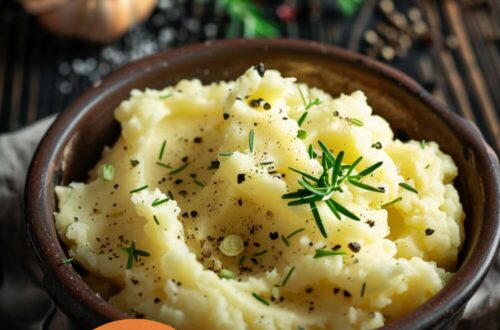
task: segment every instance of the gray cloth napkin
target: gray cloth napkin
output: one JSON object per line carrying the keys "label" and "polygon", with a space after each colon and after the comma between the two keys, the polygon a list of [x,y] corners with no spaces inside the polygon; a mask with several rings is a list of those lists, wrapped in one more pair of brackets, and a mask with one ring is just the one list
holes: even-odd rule
{"label": "gray cloth napkin", "polygon": [[[32,155],[42,137],[54,118],[50,117],[22,130],[12,133],[0,135],[0,245],[4,253],[0,253],[0,320],[4,321],[1,328],[6,329],[71,329],[75,327],[68,318],[60,312],[43,289],[42,284],[42,274],[34,258],[26,239],[22,208],[24,184],[27,171]],[[464,316],[458,327],[460,329],[500,329],[500,252],[493,266],[484,282],[468,304],[465,311]]]}

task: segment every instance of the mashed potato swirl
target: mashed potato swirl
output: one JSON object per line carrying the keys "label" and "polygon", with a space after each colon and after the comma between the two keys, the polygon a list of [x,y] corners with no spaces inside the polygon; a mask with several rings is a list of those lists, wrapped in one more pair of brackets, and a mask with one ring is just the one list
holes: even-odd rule
{"label": "mashed potato swirl", "polygon": [[[116,109],[115,116],[122,126],[121,136],[112,148],[105,148],[102,158],[91,172],[89,181],[56,188],[59,209],[55,217],[57,231],[75,260],[90,272],[88,282],[115,306],[129,313],[167,323],[178,329],[373,329],[412,310],[438,292],[452,276],[464,237],[463,223],[465,216],[452,180],[458,175],[455,163],[433,142],[397,141],[385,119],[373,114],[362,91],[334,98],[325,92],[296,82],[294,78],[283,78],[280,73],[258,66],[248,70],[235,81],[204,85],[198,80],[185,80],[163,90],[132,91],[131,96]],[[317,141],[322,141],[334,155],[344,152],[343,164],[351,164],[362,157],[353,174],[382,161],[381,166],[363,178],[362,182],[381,191],[366,190],[346,180],[333,195],[336,201],[358,217],[358,222],[340,213],[340,221],[322,200],[316,203],[326,236],[322,234],[308,204],[290,206],[282,196],[302,188],[298,182],[302,176],[289,168],[316,175],[322,172],[322,154]],[[340,252],[315,258],[318,250]]]}

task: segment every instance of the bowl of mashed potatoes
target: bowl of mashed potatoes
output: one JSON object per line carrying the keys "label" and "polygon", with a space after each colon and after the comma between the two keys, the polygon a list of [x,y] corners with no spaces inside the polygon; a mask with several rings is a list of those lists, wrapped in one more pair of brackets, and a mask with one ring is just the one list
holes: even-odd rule
{"label": "bowl of mashed potatoes", "polygon": [[466,303],[483,279],[499,245],[499,167],[495,153],[488,147],[475,126],[453,114],[408,77],[373,60],[322,44],[287,40],[234,40],[201,44],[155,55],[123,68],[86,93],[56,120],[39,146],[32,163],[26,186],[26,215],[29,237],[44,271],[47,289],[65,312],[90,327],[126,317],[149,318],[182,329],[421,329],[447,327],[458,321]]}

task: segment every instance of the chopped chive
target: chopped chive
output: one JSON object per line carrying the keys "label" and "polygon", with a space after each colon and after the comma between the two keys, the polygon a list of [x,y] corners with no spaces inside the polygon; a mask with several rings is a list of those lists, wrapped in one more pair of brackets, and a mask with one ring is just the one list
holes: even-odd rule
{"label": "chopped chive", "polygon": [[73,262],[74,260],[74,258],[72,257],[65,259],[62,261],[62,264],[69,264]]}
{"label": "chopped chive", "polygon": [[130,247],[127,252],[128,253],[127,268],[128,269],[132,269],[135,257],[135,243],[136,242],[132,241]]}
{"label": "chopped chive", "polygon": [[267,250],[267,249],[260,252],[255,253],[251,256],[255,257],[263,255],[267,253],[269,251]]}
{"label": "chopped chive", "polygon": [[317,157],[317,155],[314,150],[312,144],[310,144],[308,148],[308,154],[311,160],[312,159],[318,158]]}
{"label": "chopped chive", "polygon": [[233,154],[233,152],[221,152],[217,155],[222,156],[232,156]]}
{"label": "chopped chive", "polygon": [[366,287],[366,282],[363,282],[360,295],[361,297],[361,299],[364,295]]}
{"label": "chopped chive", "polygon": [[156,164],[157,165],[170,169],[172,168],[170,165],[160,162],[157,161]]}
{"label": "chopped chive", "polygon": [[204,187],[205,185],[204,183],[196,179],[193,179],[193,182],[197,185],[201,187]]}
{"label": "chopped chive", "polygon": [[363,126],[363,122],[361,120],[354,118],[350,118],[349,121],[353,124],[357,126],[361,127]]}
{"label": "chopped chive", "polygon": [[401,197],[399,197],[389,202],[382,205],[381,206],[382,208],[386,208],[391,206],[396,203],[401,201],[403,198]]}
{"label": "chopped chive", "polygon": [[173,96],[172,94],[165,94],[167,95],[163,95],[159,97],[159,98],[163,100],[163,99],[167,99]]}
{"label": "chopped chive", "polygon": [[307,131],[301,129],[299,130],[298,130],[297,134],[297,138],[302,139],[302,140],[306,138],[307,138]]}
{"label": "chopped chive", "polygon": [[163,142],[160,150],[158,159],[161,160],[162,160],[164,152],[166,145],[166,140],[163,141]]}
{"label": "chopped chive", "polygon": [[426,145],[427,142],[425,140],[421,140],[420,139],[419,144],[422,150],[423,149],[424,149]]}
{"label": "chopped chive", "polygon": [[307,111],[303,113],[300,117],[297,122],[299,127],[302,126],[303,123],[307,117],[308,113]]}
{"label": "chopped chive", "polygon": [[102,170],[102,176],[104,181],[112,181],[114,176],[114,170],[113,165],[108,164],[104,164]]}
{"label": "chopped chive", "polygon": [[242,266],[245,260],[245,256],[242,256],[239,260],[238,264],[240,268]]}
{"label": "chopped chive", "polygon": [[254,146],[254,131],[252,128],[249,133],[249,146],[250,152],[253,152]]}
{"label": "chopped chive", "polygon": [[286,246],[290,246],[289,242],[287,238],[285,236],[281,235],[281,238],[284,243]]}
{"label": "chopped chive", "polygon": [[295,270],[295,266],[292,266],[290,270],[288,272],[283,281],[281,285],[281,287],[284,287]]}
{"label": "chopped chive", "polygon": [[269,165],[274,164],[274,161],[268,161],[264,162],[262,162],[258,165]]}
{"label": "chopped chive", "polygon": [[256,293],[253,292],[252,295],[253,297],[263,304],[269,306],[270,304],[269,302],[262,297]]}
{"label": "chopped chive", "polygon": [[297,88],[299,92],[301,98],[304,105],[305,106],[307,106],[307,103],[304,96],[302,91],[300,87],[297,84]]}
{"label": "chopped chive", "polygon": [[407,184],[403,182],[400,182],[399,185],[404,188],[414,193],[418,194],[418,191],[414,188]]}
{"label": "chopped chive", "polygon": [[153,216],[153,217],[156,224],[159,225],[160,225],[159,221],[156,215]]}
{"label": "chopped chive", "polygon": [[148,185],[144,185],[144,186],[138,188],[131,191],[129,192],[132,193],[136,193],[148,188]]}
{"label": "chopped chive", "polygon": [[232,272],[226,269],[221,269],[218,274],[219,277],[225,279],[230,279],[234,278],[235,274]]}
{"label": "chopped chive", "polygon": [[180,172],[186,168],[189,164],[189,162],[187,162],[177,168],[170,171],[169,174],[171,175],[176,174]]}
{"label": "chopped chive", "polygon": [[167,197],[168,198],[160,199],[156,199],[152,202],[151,206],[155,207],[156,206],[160,205],[169,201],[171,199]]}
{"label": "chopped chive", "polygon": [[430,166],[430,164],[427,164],[425,168],[426,169],[428,169]]}
{"label": "chopped chive", "polygon": [[319,250],[316,250],[316,252],[313,258],[315,259],[324,257],[335,256],[341,256],[346,254],[345,252],[341,251],[320,250]]}
{"label": "chopped chive", "polygon": [[285,237],[288,239],[292,238],[295,235],[305,230],[305,228],[302,228],[298,229],[294,231],[287,236]]}

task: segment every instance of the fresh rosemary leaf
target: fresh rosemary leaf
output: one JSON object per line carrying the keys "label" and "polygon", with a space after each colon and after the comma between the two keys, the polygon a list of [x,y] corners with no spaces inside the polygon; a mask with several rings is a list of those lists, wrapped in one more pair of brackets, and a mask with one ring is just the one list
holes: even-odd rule
{"label": "fresh rosemary leaf", "polygon": [[384,190],[362,183],[353,179],[349,178],[348,181],[353,185],[359,188],[370,191],[380,193],[384,193]]}
{"label": "fresh rosemary leaf", "polygon": [[318,178],[315,177],[310,174],[304,172],[293,168],[289,167],[289,169],[309,179],[314,181],[318,181]]}
{"label": "fresh rosemary leaf", "polygon": [[249,133],[249,149],[252,154],[254,147],[254,131],[252,128]]}
{"label": "fresh rosemary leaf", "polygon": [[328,236],[324,227],[323,223],[316,205],[314,202],[310,202],[312,203],[309,203],[311,210],[317,226],[321,233],[323,237],[327,238]]}
{"label": "fresh rosemary leaf", "polygon": [[384,162],[380,161],[362,171],[357,175],[356,176],[361,178],[362,177],[366,176],[370,174],[380,167],[383,163]]}
{"label": "fresh rosemary leaf", "polygon": [[189,164],[189,162],[187,162],[177,168],[170,171],[169,174],[171,175],[176,174],[180,172],[186,168]]}
{"label": "fresh rosemary leaf", "polygon": [[407,184],[403,182],[402,182],[398,184],[400,185],[400,186],[416,194],[418,194],[418,191],[414,188]]}
{"label": "fresh rosemary leaf", "polygon": [[330,200],[335,207],[339,213],[343,214],[348,217],[354,220],[358,221],[360,220],[359,217],[358,217],[341,205],[334,200],[332,199],[330,199]]}
{"label": "fresh rosemary leaf", "polygon": [[316,250],[316,252],[313,258],[315,259],[324,257],[337,256],[342,256],[346,254],[345,252],[341,251],[320,250],[319,250]]}
{"label": "fresh rosemary leaf", "polygon": [[265,305],[269,306],[270,304],[269,302],[262,297],[256,293],[252,293],[253,297]]}
{"label": "fresh rosemary leaf", "polygon": [[398,202],[400,202],[402,199],[402,197],[399,197],[389,202],[382,205],[381,206],[382,208],[386,208],[391,206]]}

